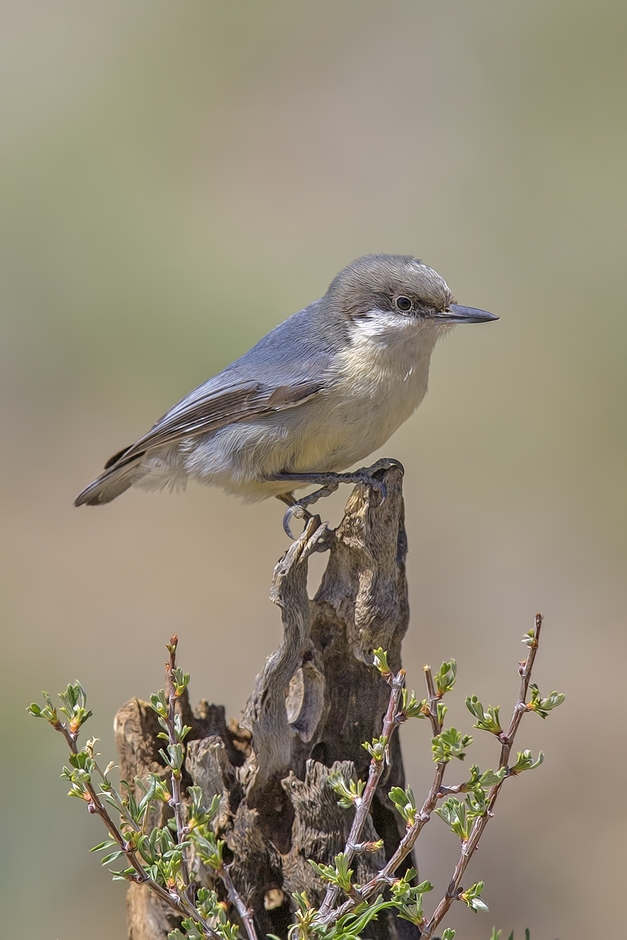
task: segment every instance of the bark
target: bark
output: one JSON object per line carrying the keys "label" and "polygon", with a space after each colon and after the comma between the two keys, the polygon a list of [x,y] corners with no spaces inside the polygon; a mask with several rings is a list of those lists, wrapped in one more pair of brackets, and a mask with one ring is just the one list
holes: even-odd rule
{"label": "bark", "polygon": [[[191,725],[186,763],[187,780],[201,787],[208,801],[215,793],[223,796],[217,826],[233,860],[230,872],[238,892],[253,912],[260,937],[270,932],[285,938],[293,916],[292,892],[306,890],[310,901],[320,903],[325,890],[307,860],[328,863],[344,847],[353,812],[341,809],[326,780],[332,769],[349,777],[366,778],[370,757],[361,745],[380,734],[390,688],[371,664],[373,648],[384,647],[394,672],[401,667],[401,644],[409,619],[405,570],[406,543],[401,473],[395,468],[384,473],[388,496],[382,504],[379,494],[360,484],[351,492],[341,524],[333,531],[316,516],[309,520],[302,535],[292,544],[275,568],[270,598],[282,609],[283,640],[258,675],[241,723],[226,723],[223,707],[202,702],[192,713],[186,698],[181,702],[186,723]],[[393,736],[389,763],[380,782],[363,839],[384,839],[384,848],[377,854],[359,856],[355,863],[356,880],[362,883],[382,867],[398,845],[405,828],[386,795],[392,786],[404,786],[404,773],[398,736]],[[165,772],[158,754],[157,719],[146,704],[134,699],[122,708],[115,719],[122,777],[130,781],[151,771]],[[129,937],[133,940],[163,940],[175,923],[145,887],[131,884],[128,897]],[[367,930],[371,938],[414,938],[418,929],[387,912]],[[313,601],[307,591],[308,558],[317,551],[329,551],[328,565]]]}

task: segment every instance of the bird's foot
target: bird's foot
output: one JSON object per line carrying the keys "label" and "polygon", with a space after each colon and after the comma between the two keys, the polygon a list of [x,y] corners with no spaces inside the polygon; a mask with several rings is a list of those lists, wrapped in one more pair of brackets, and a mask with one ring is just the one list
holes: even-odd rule
{"label": "bird's foot", "polygon": [[295,537],[291,530],[291,521],[295,518],[303,521],[306,525],[313,516],[306,507],[315,503],[319,499],[325,496],[331,495],[339,486],[338,482],[332,481],[319,489],[297,500],[292,495],[281,495],[277,497],[282,501],[288,503],[288,508],[284,514],[283,523],[284,530],[290,539],[294,540]]}
{"label": "bird's foot", "polygon": [[306,522],[312,517],[306,508],[336,491],[341,483],[366,485],[380,494],[382,504],[387,496],[387,489],[384,482],[378,475],[383,471],[395,468],[400,470],[404,475],[404,468],[400,461],[393,458],[382,458],[370,467],[361,468],[354,472],[342,473],[325,473],[281,474],[274,479],[293,483],[312,484],[321,484],[319,489],[297,500],[290,496],[278,496],[281,500],[289,504],[283,520],[283,527],[289,538],[294,539],[290,526],[291,520],[295,517]]}
{"label": "bird's foot", "polygon": [[387,497],[387,489],[385,484],[379,475],[384,471],[394,468],[398,469],[404,475],[404,468],[400,461],[393,458],[382,458],[369,467],[359,469],[353,473],[339,474],[342,478],[341,482],[352,483],[361,483],[368,486],[378,492],[381,497],[381,504],[384,503]]}

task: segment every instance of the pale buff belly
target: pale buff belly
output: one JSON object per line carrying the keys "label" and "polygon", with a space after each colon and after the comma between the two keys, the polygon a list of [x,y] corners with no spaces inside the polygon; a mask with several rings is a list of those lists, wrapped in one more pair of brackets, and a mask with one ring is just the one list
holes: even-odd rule
{"label": "pale buff belly", "polygon": [[256,500],[283,493],[300,487],[271,480],[273,476],[282,473],[340,472],[364,460],[375,450],[382,446],[419,404],[425,392],[398,383],[359,391],[351,395],[328,395],[281,413],[231,425],[204,439],[191,440],[182,448],[180,469],[186,477],[219,486],[248,500]]}

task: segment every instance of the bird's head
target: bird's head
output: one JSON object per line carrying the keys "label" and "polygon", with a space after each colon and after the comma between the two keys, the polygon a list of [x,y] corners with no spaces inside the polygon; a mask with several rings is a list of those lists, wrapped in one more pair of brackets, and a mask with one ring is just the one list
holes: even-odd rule
{"label": "bird's head", "polygon": [[455,324],[484,322],[499,319],[494,315],[483,310],[457,305],[445,280],[432,268],[411,256],[375,254],[364,256],[353,262],[337,275],[329,287],[327,298],[339,315],[355,323],[366,321],[394,330],[396,325],[405,331],[412,322],[437,337]]}

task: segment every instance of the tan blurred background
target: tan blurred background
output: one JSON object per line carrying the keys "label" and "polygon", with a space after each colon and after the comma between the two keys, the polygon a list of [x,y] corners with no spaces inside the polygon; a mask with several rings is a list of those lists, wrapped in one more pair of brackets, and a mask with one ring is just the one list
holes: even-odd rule
{"label": "tan blurred background", "polygon": [[[170,497],[133,492],[101,510],[73,510],[71,501],[114,451],[131,442],[177,399],[240,354],[277,322],[323,293],[332,276],[351,259],[370,251],[415,253],[446,276],[459,302],[498,312],[499,324],[461,328],[435,352],[429,398],[385,450],[405,463],[412,615],[404,661],[416,686],[424,663],[457,656],[460,677],[455,718],[470,729],[462,698],[473,691],[508,713],[516,689],[520,639],[538,609],[546,614],[545,643],[537,674],[542,689],[566,691],[568,703],[545,724],[533,716],[524,723],[519,745],[547,751],[544,767],[509,786],[470,873],[486,882],[487,916],[457,910],[451,923],[465,940],[487,940],[492,924],[538,940],[621,936],[625,828],[621,805],[627,772],[624,750],[626,493],[624,280],[627,8],[622,2],[407,2],[267,0],[263,3],[144,0],[5,0],[0,9],[2,508],[3,743],[2,850],[3,934],[45,940],[101,940],[124,936],[124,887],[112,883],[86,849],[104,836],[57,779],[64,756],[63,742],[24,712],[43,687],[53,693],[77,676],[87,685],[104,754],[112,757],[111,721],[117,705],[162,686],[163,644],[175,629],[181,636],[181,663],[192,671],[192,698],[209,697],[238,716],[256,673],[279,640],[279,616],[267,599],[272,566],[287,544],[276,502],[249,507],[208,488]],[[443,890],[457,853],[456,839],[434,818],[419,854],[422,873]],[[420,793],[430,776],[427,728],[417,722],[404,733],[409,779]],[[476,753],[487,765],[497,755],[487,740]],[[323,507],[337,521],[341,505],[336,496]]]}

